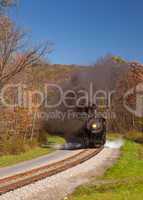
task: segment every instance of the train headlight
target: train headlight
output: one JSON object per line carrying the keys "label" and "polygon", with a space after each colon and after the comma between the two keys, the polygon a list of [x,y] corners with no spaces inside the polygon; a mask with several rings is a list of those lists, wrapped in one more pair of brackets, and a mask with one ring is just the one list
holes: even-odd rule
{"label": "train headlight", "polygon": [[92,123],[92,128],[95,129],[97,128],[97,124],[95,122],[93,125]]}

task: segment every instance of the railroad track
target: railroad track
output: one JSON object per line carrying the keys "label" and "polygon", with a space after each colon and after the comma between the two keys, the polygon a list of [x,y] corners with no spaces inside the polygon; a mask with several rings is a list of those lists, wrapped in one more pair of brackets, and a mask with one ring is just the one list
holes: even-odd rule
{"label": "railroad track", "polygon": [[0,179],[0,195],[1,195],[19,188],[45,178],[56,174],[70,168],[82,163],[87,160],[91,158],[100,152],[103,148],[102,146],[101,148],[95,149],[88,149],[84,150],[79,153],[75,155],[60,161],[47,165],[46,166],[37,168],[29,171],[12,176],[6,178]]}

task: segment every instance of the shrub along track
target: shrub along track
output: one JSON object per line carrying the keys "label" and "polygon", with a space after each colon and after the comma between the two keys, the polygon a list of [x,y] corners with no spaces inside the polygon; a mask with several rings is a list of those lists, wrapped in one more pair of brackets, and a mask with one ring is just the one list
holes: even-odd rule
{"label": "shrub along track", "polygon": [[65,159],[48,165],[31,170],[27,172],[22,173],[12,176],[6,178],[0,179],[0,195],[4,194],[8,192],[19,188],[45,178],[51,176],[68,169],[82,163],[87,160],[91,158],[100,152],[103,148],[102,146],[101,148],[93,149],[88,149],[84,150],[79,153],[75,155]]}

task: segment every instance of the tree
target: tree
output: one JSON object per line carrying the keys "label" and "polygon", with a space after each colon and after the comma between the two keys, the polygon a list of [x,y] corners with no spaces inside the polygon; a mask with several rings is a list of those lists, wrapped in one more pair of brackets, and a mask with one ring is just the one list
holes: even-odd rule
{"label": "tree", "polygon": [[26,48],[25,43],[26,37],[26,33],[16,27],[14,23],[7,17],[3,16],[0,16],[0,88],[17,74],[26,68],[36,65],[37,62],[44,56],[49,54],[51,50],[51,46],[49,42],[47,42],[44,46],[40,45],[37,47],[30,48]]}
{"label": "tree", "polygon": [[[33,47],[29,46],[28,48],[26,41],[27,41],[27,33],[21,29],[17,27],[13,21],[6,15],[6,10],[17,3],[17,0],[0,0],[0,94],[2,89],[8,82],[13,83],[17,81],[17,77],[21,77],[19,83],[23,82],[25,72],[33,76],[32,72],[33,66],[40,65],[46,55],[47,57],[51,51],[51,42],[46,42],[42,45],[43,44]],[[19,106],[12,108],[0,106],[1,112],[0,121],[3,122],[0,128],[0,152],[7,153],[7,152],[12,153],[17,153],[20,149],[20,152],[23,151],[24,143],[28,144],[32,142],[36,139],[38,140],[39,134],[39,128],[40,124],[36,116],[38,109],[33,106],[31,109],[32,113],[29,113],[29,109],[24,107]],[[16,92],[14,91],[8,92],[8,96],[7,100],[10,101],[10,100],[15,101],[12,103],[16,103]],[[34,84],[33,89],[34,91],[35,86]],[[28,88],[29,86],[27,82]]]}
{"label": "tree", "polygon": [[128,90],[133,89],[134,92],[132,94],[128,95],[126,102],[129,106],[130,107],[134,110],[136,105],[136,87],[138,84],[143,82],[143,65],[140,65],[142,64],[135,62],[131,62],[133,63],[128,63],[130,67],[129,68],[127,72],[123,75],[121,75],[117,81],[116,94],[116,96],[114,100],[114,106],[118,122],[119,128],[122,132],[125,131],[129,131],[133,129],[141,130],[141,122],[143,122],[143,118],[139,118],[133,114],[127,111],[123,105],[124,100],[124,96]]}

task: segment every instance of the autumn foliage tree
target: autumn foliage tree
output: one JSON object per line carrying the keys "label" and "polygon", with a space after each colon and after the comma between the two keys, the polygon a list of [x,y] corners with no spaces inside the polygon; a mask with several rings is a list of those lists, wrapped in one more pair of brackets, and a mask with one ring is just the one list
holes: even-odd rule
{"label": "autumn foliage tree", "polygon": [[[17,1],[13,0],[0,0],[0,93],[5,85],[13,82],[14,78],[16,78],[18,74],[24,73],[26,69],[30,69],[38,64],[40,59],[41,60],[51,52],[51,45],[48,41],[44,44],[36,46],[28,46],[27,39],[27,33],[21,29],[17,27],[13,21],[5,14],[5,9],[13,5]],[[35,138],[38,139],[38,135],[37,131],[38,127],[36,123],[35,114],[36,113],[35,108],[31,108],[33,113],[29,114],[29,109],[25,107],[19,106],[11,108],[13,109],[7,108],[3,108],[2,102],[0,102],[1,110],[0,119],[1,123],[0,132],[0,151],[3,152],[15,153],[18,149],[22,148],[25,143],[34,141]],[[6,149],[11,146],[14,151]],[[11,99],[10,92],[8,98]]]}
{"label": "autumn foliage tree", "polygon": [[133,113],[129,112],[124,106],[123,104],[124,102],[124,96],[129,90],[133,89],[133,92],[129,95],[128,96],[126,100],[127,105],[131,107],[134,111],[136,108],[136,97],[137,93],[136,88],[138,84],[143,83],[143,65],[139,64],[141,63],[134,62],[130,62],[132,63],[128,63],[129,67],[127,72],[118,78],[116,88],[116,95],[114,101],[114,107],[116,114],[118,122],[118,127],[121,132],[131,131],[133,130],[142,131],[143,129],[143,118],[137,116]]}

